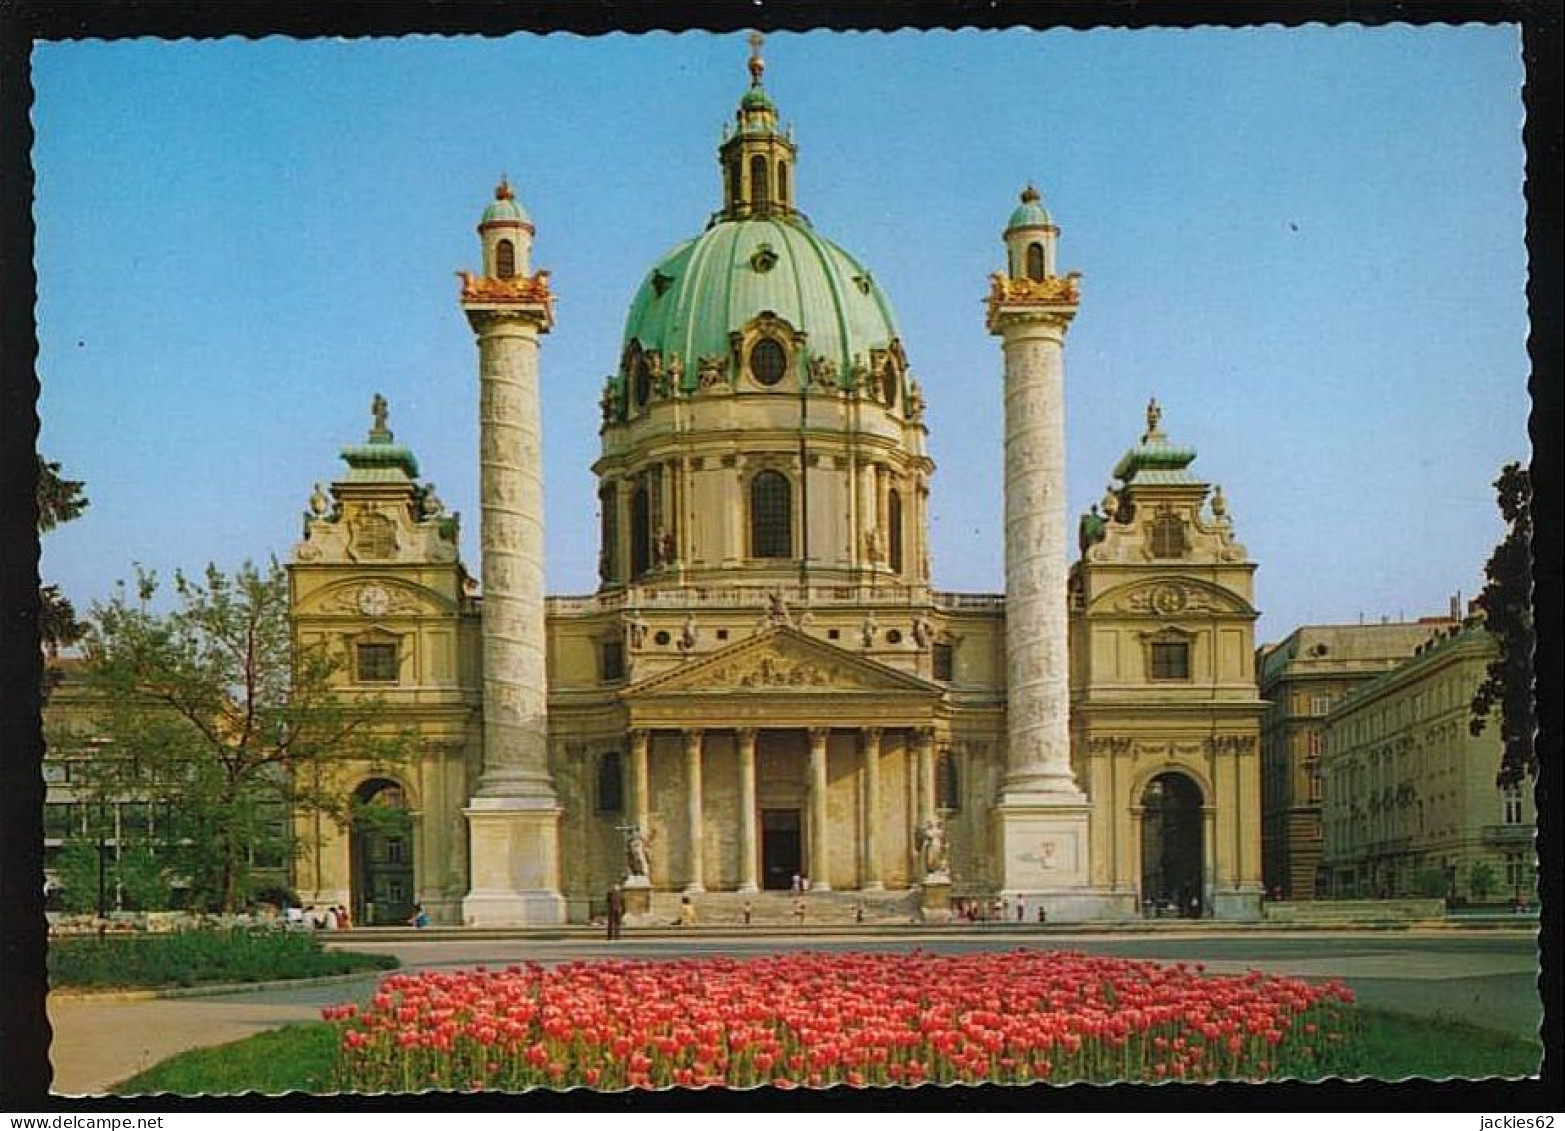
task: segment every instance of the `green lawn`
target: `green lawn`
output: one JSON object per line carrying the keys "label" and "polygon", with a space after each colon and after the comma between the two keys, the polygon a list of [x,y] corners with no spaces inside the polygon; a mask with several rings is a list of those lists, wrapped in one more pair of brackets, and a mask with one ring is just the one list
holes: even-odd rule
{"label": "green lawn", "polygon": [[206,983],[242,983],[307,978],[396,967],[398,961],[390,956],[326,950],[314,935],[279,931],[194,930],[167,934],[140,934],[96,936],[65,936],[49,940],[47,963],[50,984],[55,988],[100,990],[188,986]]}
{"label": "green lawn", "polygon": [[[323,1023],[291,1026],[223,1046],[182,1053],[113,1088],[115,1095],[140,1095],[165,1092],[181,1095],[257,1093],[320,1092],[330,1087],[336,1040],[333,1027]],[[1363,1028],[1354,1076],[1393,1081],[1411,1077],[1446,1078],[1525,1077],[1539,1072],[1542,1052],[1540,1043],[1453,1021],[1361,1009]]]}

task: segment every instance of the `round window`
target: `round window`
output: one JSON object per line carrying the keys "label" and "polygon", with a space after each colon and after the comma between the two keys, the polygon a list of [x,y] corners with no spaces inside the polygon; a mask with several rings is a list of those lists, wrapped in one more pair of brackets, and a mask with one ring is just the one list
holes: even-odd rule
{"label": "round window", "polygon": [[900,644],[903,638],[902,633],[896,629],[892,629],[887,632],[887,642],[893,644]]}
{"label": "round window", "polygon": [[658,631],[654,637],[654,643],[659,646],[667,646],[671,639],[670,634],[666,631]]}
{"label": "round window", "polygon": [[771,338],[762,338],[754,344],[750,352],[750,368],[753,376],[760,383],[767,386],[775,385],[781,380],[786,369],[787,361],[786,353],[779,342]]}

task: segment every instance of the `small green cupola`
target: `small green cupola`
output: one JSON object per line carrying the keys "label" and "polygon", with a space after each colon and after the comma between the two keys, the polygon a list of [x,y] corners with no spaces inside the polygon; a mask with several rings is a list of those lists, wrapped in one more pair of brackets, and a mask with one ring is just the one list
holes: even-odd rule
{"label": "small green cupola", "polygon": [[1162,410],[1154,396],[1149,402],[1146,412],[1147,428],[1138,445],[1127,452],[1114,468],[1113,475],[1127,486],[1196,484],[1198,480],[1186,470],[1198,454],[1193,447],[1172,445],[1160,427]]}
{"label": "small green cupola", "polygon": [[734,127],[726,130],[718,155],[723,174],[724,204],[720,219],[748,219],[796,213],[794,174],[797,153],[790,131],[779,129],[777,109],[762,85],[765,63],[761,53],[763,36],[753,32],[749,39],[752,52],[748,64],[751,81],[736,110]]}
{"label": "small green cupola", "polygon": [[1043,203],[1038,189],[1029,182],[1020,195],[1020,202],[1011,214],[1003,234],[1008,254],[1008,274],[1011,279],[1039,282],[1056,277],[1057,246],[1059,230]]}
{"label": "small green cupola", "polygon": [[384,397],[376,393],[372,403],[372,424],[366,443],[342,447],[340,456],[349,468],[346,483],[411,483],[417,479],[419,470],[416,458],[409,448],[394,444],[394,435],[387,425],[388,406]]}

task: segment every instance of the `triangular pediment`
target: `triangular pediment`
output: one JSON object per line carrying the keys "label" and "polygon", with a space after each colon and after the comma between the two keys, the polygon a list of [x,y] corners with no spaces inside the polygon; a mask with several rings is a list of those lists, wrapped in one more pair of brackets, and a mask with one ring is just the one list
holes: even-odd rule
{"label": "triangular pediment", "polygon": [[717,693],[797,695],[857,693],[884,695],[939,696],[942,688],[917,677],[855,654],[790,627],[777,626],[702,658],[630,686],[621,693],[626,700],[687,693]]}

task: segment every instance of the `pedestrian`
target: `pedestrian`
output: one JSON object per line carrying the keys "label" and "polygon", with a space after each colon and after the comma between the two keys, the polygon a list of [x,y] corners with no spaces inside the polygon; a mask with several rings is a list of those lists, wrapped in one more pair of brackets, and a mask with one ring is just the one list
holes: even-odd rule
{"label": "pedestrian", "polygon": [[753,909],[751,901],[747,899],[743,902],[742,909],[742,920],[744,925],[747,926],[751,925]]}
{"label": "pedestrian", "polygon": [[791,892],[796,895],[803,891],[802,882],[802,876],[798,873],[794,873],[792,879]]}
{"label": "pedestrian", "polygon": [[340,921],[336,905],[331,905],[326,911],[324,917],[324,928],[330,931],[337,931],[340,927]]}
{"label": "pedestrian", "polygon": [[623,898],[620,886],[616,884],[608,890],[606,902],[606,936],[608,940],[617,940],[620,936],[624,909]]}
{"label": "pedestrian", "polygon": [[1009,920],[1009,896],[1003,896],[999,899],[996,917],[997,921],[1004,922]]}
{"label": "pedestrian", "polygon": [[1040,904],[1037,910],[1037,920],[1040,925],[1046,922],[1046,911],[1044,906]]}
{"label": "pedestrian", "polygon": [[856,923],[861,924],[865,921],[865,908],[862,900],[855,904],[854,914]]}
{"label": "pedestrian", "polygon": [[1018,895],[1016,903],[1016,921],[1019,923],[1024,923],[1026,918],[1025,897]]}
{"label": "pedestrian", "polygon": [[805,901],[801,896],[794,899],[793,913],[796,924],[802,926],[805,920]]}
{"label": "pedestrian", "polygon": [[338,910],[339,925],[342,930],[347,930],[352,929],[353,923],[348,907],[345,905],[339,905]]}
{"label": "pedestrian", "polygon": [[415,904],[412,915],[408,918],[408,924],[418,929],[426,929],[430,924],[430,918],[427,912],[423,909],[421,904]]}
{"label": "pedestrian", "polygon": [[689,895],[683,895],[681,901],[677,925],[681,927],[692,927],[696,925],[697,921],[696,909]]}

